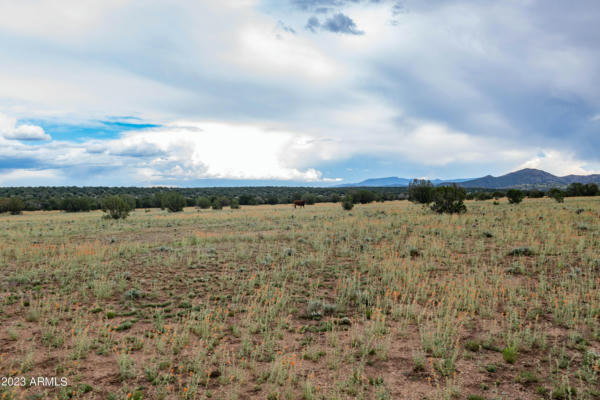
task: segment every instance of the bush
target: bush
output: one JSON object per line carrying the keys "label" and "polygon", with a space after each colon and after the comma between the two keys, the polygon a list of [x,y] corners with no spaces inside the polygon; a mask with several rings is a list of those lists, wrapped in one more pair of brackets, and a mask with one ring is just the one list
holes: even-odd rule
{"label": "bush", "polygon": [[7,212],[13,215],[17,215],[21,214],[25,207],[23,200],[19,197],[14,196],[9,198],[0,199],[0,213]]}
{"label": "bush", "polygon": [[427,204],[431,203],[433,200],[434,185],[428,180],[421,180],[415,179],[408,185],[408,199],[414,203]]}
{"label": "bush", "polygon": [[507,191],[506,195],[509,201],[509,203],[513,204],[517,204],[521,202],[525,196],[525,195],[521,190],[517,189],[511,189]]}
{"label": "bush", "polygon": [[528,194],[528,197],[531,198],[541,198],[545,195],[544,194],[542,191],[538,190],[530,190]]}
{"label": "bush", "polygon": [[464,204],[464,200],[466,196],[465,190],[453,183],[451,186],[441,186],[436,188],[433,192],[433,203],[431,207],[432,210],[439,213],[461,213],[466,212],[466,207]]}
{"label": "bush", "polygon": [[211,204],[211,200],[206,197],[199,197],[197,200],[197,206],[202,209],[206,209],[210,208]]}
{"label": "bush", "polygon": [[124,199],[120,196],[110,196],[103,199],[101,204],[102,210],[106,213],[108,218],[117,219],[125,219],[129,214],[132,208],[130,204]]}
{"label": "bush", "polygon": [[169,212],[181,212],[186,205],[186,201],[184,196],[178,193],[173,191],[166,194],[163,198],[163,204],[164,208],[167,208]]}
{"label": "bush", "polygon": [[239,200],[233,199],[230,204],[230,208],[233,209],[240,209],[240,205],[238,201]]}
{"label": "bush", "polygon": [[353,208],[354,204],[352,196],[348,195],[342,199],[342,208],[345,210],[350,210]]}
{"label": "bush", "polygon": [[517,358],[518,353],[517,349],[513,346],[505,347],[502,351],[502,356],[505,362],[506,362],[510,364],[514,364]]}
{"label": "bush", "polygon": [[240,196],[239,197],[239,204],[242,205],[257,205],[258,203],[257,199],[253,196],[248,194],[244,194]]}
{"label": "bush", "polygon": [[91,198],[85,197],[68,197],[63,199],[60,203],[59,208],[67,212],[85,212],[89,211],[93,208],[96,208],[95,200]]}
{"label": "bush", "polygon": [[548,197],[553,198],[556,202],[560,203],[564,203],[565,192],[557,188],[553,188],[548,191]]}
{"label": "bush", "polygon": [[25,206],[24,202],[18,197],[11,197],[9,198],[0,198],[0,213],[9,212],[14,215],[21,214]]}
{"label": "bush", "polygon": [[[217,210],[221,210],[224,206],[228,206],[230,204],[229,200],[225,197],[217,197],[213,199],[212,204],[211,202],[212,209]],[[239,204],[243,204],[240,201]]]}
{"label": "bush", "polygon": [[316,195],[311,193],[304,193],[302,196],[301,200],[304,200],[307,206],[308,205],[314,205],[316,202]]}
{"label": "bush", "polygon": [[360,190],[352,194],[352,198],[354,203],[358,203],[365,204],[370,203],[376,200],[376,194],[368,190]]}

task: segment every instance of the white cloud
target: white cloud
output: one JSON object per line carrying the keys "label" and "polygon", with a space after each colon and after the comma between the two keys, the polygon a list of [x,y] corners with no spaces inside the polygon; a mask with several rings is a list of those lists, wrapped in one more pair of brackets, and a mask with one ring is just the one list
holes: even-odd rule
{"label": "white cloud", "polygon": [[6,172],[0,172],[0,185],[5,186],[47,186],[50,182],[57,185],[63,178],[62,171],[55,169],[32,170],[26,169],[14,169]]}
{"label": "white cloud", "polygon": [[0,113],[0,136],[2,136],[6,139],[13,140],[51,140],[51,136],[45,133],[43,128],[39,126],[28,124],[23,124],[17,125],[17,120],[4,114]]}
{"label": "white cloud", "polygon": [[521,164],[517,169],[528,168],[540,169],[558,176],[562,176],[571,174],[578,175],[585,175],[597,173],[600,173],[600,169],[592,169],[587,162],[577,159],[573,153],[565,152],[550,149],[548,150],[544,150],[540,153],[532,158]]}

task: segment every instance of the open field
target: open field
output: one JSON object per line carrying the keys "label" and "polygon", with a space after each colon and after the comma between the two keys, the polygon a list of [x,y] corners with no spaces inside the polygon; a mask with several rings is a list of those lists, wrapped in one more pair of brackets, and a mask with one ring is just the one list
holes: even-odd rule
{"label": "open field", "polygon": [[600,201],[592,198],[568,198],[563,205],[547,199],[527,199],[521,204],[468,202],[466,215],[438,215],[408,201],[358,205],[348,213],[337,204],[323,204],[295,210],[290,205],[245,207],[222,211],[186,209],[183,213],[137,210],[125,221],[104,220],[101,212],[80,213],[36,212],[0,218],[0,377],[67,377],[67,388],[0,386],[0,398],[163,399],[349,399],[600,399],[599,371],[600,359]]}

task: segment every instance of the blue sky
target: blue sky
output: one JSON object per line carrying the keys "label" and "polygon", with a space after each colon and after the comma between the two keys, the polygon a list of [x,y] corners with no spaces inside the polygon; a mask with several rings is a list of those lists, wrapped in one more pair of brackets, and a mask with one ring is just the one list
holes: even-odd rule
{"label": "blue sky", "polygon": [[0,4],[0,185],[173,185],[180,186],[258,184],[332,185],[382,176],[452,178],[498,175],[526,167],[543,169],[558,175],[600,173],[600,29],[600,5],[597,1],[511,0],[482,2],[477,0],[301,0],[149,1],[109,0],[91,2],[35,0]]}

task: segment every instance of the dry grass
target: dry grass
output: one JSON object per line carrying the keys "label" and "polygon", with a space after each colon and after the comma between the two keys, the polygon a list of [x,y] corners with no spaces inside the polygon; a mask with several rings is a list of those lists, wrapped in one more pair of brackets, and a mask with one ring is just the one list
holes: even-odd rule
{"label": "dry grass", "polygon": [[407,202],[361,205],[346,213],[339,205],[323,204],[295,210],[289,205],[244,207],[240,210],[188,210],[178,213],[136,211],[125,221],[106,221],[99,212],[80,214],[37,212],[16,216],[0,215],[0,377],[68,377],[68,388],[0,387],[0,398],[229,399],[451,399],[593,399],[599,397],[600,314],[600,204],[597,199],[570,198],[560,205],[549,199],[529,199],[518,205],[467,202],[468,213],[458,216],[439,215]]}

